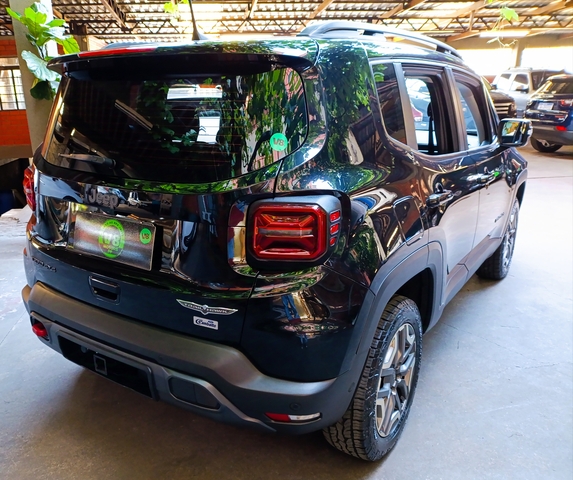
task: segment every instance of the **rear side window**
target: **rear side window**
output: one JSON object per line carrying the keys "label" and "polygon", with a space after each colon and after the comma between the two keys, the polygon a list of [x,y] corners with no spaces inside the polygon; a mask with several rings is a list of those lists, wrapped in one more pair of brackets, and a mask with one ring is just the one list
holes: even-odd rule
{"label": "rear side window", "polygon": [[[374,75],[384,126],[388,135],[403,143],[407,143],[405,125],[399,89],[394,66],[391,64],[376,64],[372,66]],[[421,112],[415,111],[415,106],[411,106],[415,119],[417,114],[422,116]]]}
{"label": "rear side window", "polygon": [[250,73],[164,75],[152,72],[143,78],[126,78],[117,74],[111,79],[102,74],[93,79],[87,72],[76,72],[62,85],[62,105],[57,114],[52,137],[46,155],[48,162],[64,167],[119,177],[168,182],[201,183],[234,178],[270,165],[298,149],[304,142],[307,132],[307,114],[302,78],[291,68],[268,65],[267,70]]}
{"label": "rear side window", "polygon": [[487,122],[488,117],[487,110],[487,104],[484,97],[482,85],[476,80],[456,73],[455,78],[464,120],[467,143],[467,147],[471,149],[491,143],[491,131]]}
{"label": "rear side window", "polygon": [[547,81],[541,88],[538,93],[557,94],[573,94],[573,77],[569,79],[555,79]]}
{"label": "rear side window", "polygon": [[516,74],[511,86],[511,90],[514,91],[522,90],[524,91],[528,91],[529,87],[528,78],[526,74]]}

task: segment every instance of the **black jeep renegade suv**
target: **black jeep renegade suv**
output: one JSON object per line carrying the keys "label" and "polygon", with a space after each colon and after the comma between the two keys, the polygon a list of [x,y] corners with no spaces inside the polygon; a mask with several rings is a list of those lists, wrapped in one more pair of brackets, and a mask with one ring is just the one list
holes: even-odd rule
{"label": "black jeep renegade suv", "polygon": [[43,143],[24,182],[34,213],[28,225],[24,258],[28,284],[22,292],[35,334],[47,345],[78,364],[155,399],[164,400],[217,420],[256,427],[271,432],[304,433],[322,429],[328,442],[345,452],[367,460],[378,460],[394,446],[403,428],[414,396],[421,359],[422,334],[435,324],[447,303],[474,273],[497,280],[506,276],[513,253],[519,207],[524,193],[527,162],[511,147],[524,145],[530,132],[527,120],[498,120],[482,81],[464,65],[455,49],[429,38],[372,25],[337,22],[310,26],[296,38],[243,42],[199,41],[184,45],[124,45],[60,57],[49,64],[64,74]]}

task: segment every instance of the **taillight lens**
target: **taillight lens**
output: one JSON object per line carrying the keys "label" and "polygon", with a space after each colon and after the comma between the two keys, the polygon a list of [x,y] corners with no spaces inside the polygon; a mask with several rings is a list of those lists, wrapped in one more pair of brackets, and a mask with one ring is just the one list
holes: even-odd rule
{"label": "taillight lens", "polygon": [[325,253],[329,245],[328,236],[328,214],[319,205],[291,204],[264,204],[257,206],[251,218],[253,231],[252,240],[252,251],[256,258],[264,260],[315,260]]}
{"label": "taillight lens", "polygon": [[34,184],[34,167],[30,166],[25,170],[24,175],[23,184],[23,188],[28,206],[35,212],[36,206],[36,200]]}
{"label": "taillight lens", "polygon": [[568,99],[564,100],[560,100],[558,103],[560,108],[561,107],[572,107],[573,105],[573,99]]}

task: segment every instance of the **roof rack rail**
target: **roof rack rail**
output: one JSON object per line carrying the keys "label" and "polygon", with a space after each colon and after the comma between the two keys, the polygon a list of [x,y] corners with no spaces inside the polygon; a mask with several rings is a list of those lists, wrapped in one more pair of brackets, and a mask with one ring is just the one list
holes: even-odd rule
{"label": "roof rack rail", "polygon": [[[382,25],[358,22],[344,21],[327,21],[308,26],[299,33],[298,36],[333,38],[337,37],[336,32],[355,33],[350,36],[373,36],[384,35],[395,37],[399,37],[416,43],[426,47],[435,47],[436,51],[449,54],[459,58],[462,58],[458,51],[452,47],[442,42],[427,36],[412,32],[386,27]],[[349,35],[344,35],[345,39]]]}

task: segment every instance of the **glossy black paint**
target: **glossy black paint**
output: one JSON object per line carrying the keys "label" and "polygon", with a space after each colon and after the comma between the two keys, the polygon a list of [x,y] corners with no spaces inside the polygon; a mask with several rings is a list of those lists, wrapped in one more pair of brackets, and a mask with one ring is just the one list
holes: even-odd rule
{"label": "glossy black paint", "polygon": [[[425,330],[434,325],[448,301],[498,245],[514,198],[524,189],[526,162],[514,149],[504,147],[496,129],[496,116],[485,92],[478,97],[486,132],[485,144],[470,149],[461,105],[455,93],[455,74],[462,74],[481,85],[480,81],[456,56],[371,40],[306,40],[234,43],[209,42],[181,47],[163,47],[155,52],[127,55],[130,65],[141,75],[149,61],[166,56],[181,56],[182,66],[195,61],[190,70],[202,70],[196,59],[210,58],[219,71],[230,61],[234,66],[252,55],[269,64],[286,64],[298,71],[304,84],[308,118],[306,140],[295,152],[271,164],[235,178],[196,184],[191,177],[176,183],[114,177],[93,171],[73,170],[46,160],[47,146],[35,155],[38,208],[28,227],[28,243],[25,261],[28,286],[55,290],[107,315],[157,330],[159,337],[166,333],[232,347],[235,355],[267,379],[288,381],[299,386],[307,382],[337,382],[336,411],[324,404],[325,418],[336,417],[348,404],[380,314],[392,295],[399,293],[414,299],[421,311]],[[335,198],[341,212],[341,229],[336,243],[319,265],[282,268],[248,261],[249,207],[258,200],[306,196]],[[444,83],[443,130],[449,150],[437,156],[417,149],[413,118],[405,128],[401,141],[386,134],[372,63],[386,62],[395,65],[401,89],[405,74],[427,71]],[[95,215],[126,216],[152,222],[157,230],[152,268],[149,272],[73,251],[74,222],[78,212]],[[98,58],[62,57],[51,64],[65,72],[107,69],[126,59],[111,55]],[[215,386],[234,402],[232,381],[223,382],[216,366],[196,368],[190,363],[174,363]],[[263,421],[272,396],[289,405],[287,392],[266,395],[264,404],[245,392],[240,401],[249,414]],[[87,325],[82,332],[96,341],[110,341]],[[299,413],[314,413],[315,404],[311,397]],[[232,309],[228,315],[208,313],[210,309]],[[62,328],[75,328],[70,319],[60,321]]]}

